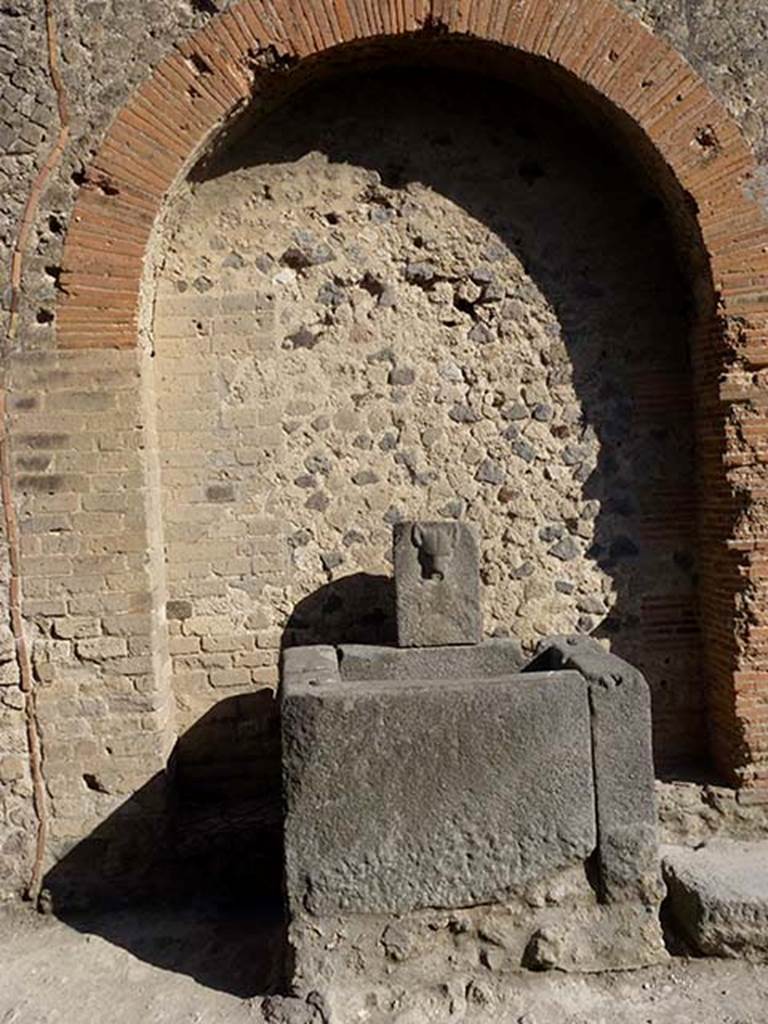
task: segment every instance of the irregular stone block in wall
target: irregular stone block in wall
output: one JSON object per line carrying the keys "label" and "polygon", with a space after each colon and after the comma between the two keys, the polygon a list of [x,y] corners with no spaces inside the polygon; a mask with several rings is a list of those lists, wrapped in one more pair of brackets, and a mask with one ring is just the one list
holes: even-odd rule
{"label": "irregular stone block in wall", "polygon": [[285,847],[288,900],[293,914],[398,913],[425,907],[459,907],[505,899],[525,883],[586,859],[596,842],[588,704],[585,681],[575,672],[544,673],[526,677],[451,679],[439,686],[423,681],[327,681],[313,675],[292,677],[289,664],[284,663],[282,702],[283,777],[286,812]]}
{"label": "irregular stone block in wall", "polygon": [[476,645],[417,648],[401,648],[360,644],[345,644],[338,647],[339,667],[342,678],[352,680],[394,680],[433,679],[442,681],[450,677],[461,679],[477,676],[499,676],[518,672],[525,659],[519,642],[511,639],[492,639]]}
{"label": "irregular stone block in wall", "polygon": [[609,902],[638,899],[653,903],[661,898],[662,891],[659,867],[651,729],[650,693],[642,674],[628,663],[607,651],[597,642],[586,637],[560,637],[546,639],[524,671],[577,670],[588,685],[594,762],[595,796],[599,838],[598,850],[602,899]]}
{"label": "irregular stone block in wall", "polygon": [[481,636],[477,541],[473,529],[465,522],[406,522],[395,524],[393,539],[398,638],[400,646],[409,647],[479,643]]}
{"label": "irregular stone block in wall", "polygon": [[663,872],[668,888],[672,913],[684,933],[700,952],[706,955],[744,958],[763,961],[768,960],[768,841],[736,841],[714,840],[699,848],[666,847],[663,852]]}

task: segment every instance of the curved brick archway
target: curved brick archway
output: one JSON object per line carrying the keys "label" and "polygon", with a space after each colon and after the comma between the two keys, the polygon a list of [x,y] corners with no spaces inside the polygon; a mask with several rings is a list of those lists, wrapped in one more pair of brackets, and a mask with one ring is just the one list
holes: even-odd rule
{"label": "curved brick archway", "polygon": [[504,4],[487,0],[304,0],[290,4],[263,0],[240,0],[168,56],[118,113],[85,179],[66,239],[56,324],[61,348],[123,348],[137,344],[144,264],[154,225],[169,190],[231,116],[245,108],[270,69],[302,61],[353,42],[428,33],[480,41],[542,59],[578,80],[637,128],[692,203],[718,310],[702,315],[692,340],[696,379],[702,573],[700,603],[714,752],[723,773],[732,781],[758,789],[768,789],[768,622],[764,597],[768,544],[764,523],[766,490],[761,482],[768,422],[762,374],[768,366],[768,219],[759,203],[755,162],[732,119],[682,57],[607,0],[514,0]]}

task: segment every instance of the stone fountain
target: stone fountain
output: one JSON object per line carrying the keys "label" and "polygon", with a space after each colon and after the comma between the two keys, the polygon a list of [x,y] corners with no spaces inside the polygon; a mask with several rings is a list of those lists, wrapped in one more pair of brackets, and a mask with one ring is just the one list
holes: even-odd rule
{"label": "stone fountain", "polygon": [[292,981],[297,994],[354,984],[420,984],[427,978],[461,977],[479,968],[509,972],[531,967],[589,971],[650,965],[665,957],[657,910],[663,893],[658,863],[648,688],[640,672],[585,637],[552,637],[526,662],[516,640],[482,640],[477,538],[468,523],[403,522],[393,529],[398,647],[355,645],[296,647],[284,651],[281,690],[286,889],[293,954]]}

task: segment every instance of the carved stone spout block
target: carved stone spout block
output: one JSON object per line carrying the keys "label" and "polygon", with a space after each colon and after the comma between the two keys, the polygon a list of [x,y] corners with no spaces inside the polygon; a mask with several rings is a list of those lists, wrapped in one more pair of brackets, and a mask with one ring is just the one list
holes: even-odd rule
{"label": "carved stone spout block", "polygon": [[395,525],[393,542],[398,638],[400,647],[424,647],[444,645],[478,644],[482,634],[479,593],[478,545],[474,531],[469,524],[457,522],[424,522],[406,521]]}

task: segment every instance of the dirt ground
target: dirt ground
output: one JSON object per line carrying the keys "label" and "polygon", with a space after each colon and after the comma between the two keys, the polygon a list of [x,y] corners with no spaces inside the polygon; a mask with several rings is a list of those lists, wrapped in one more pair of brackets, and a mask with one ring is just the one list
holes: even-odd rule
{"label": "dirt ground", "polygon": [[[0,911],[0,1024],[209,1024],[258,1024],[263,1020],[262,995],[277,985],[277,959],[264,951],[279,947],[279,922],[202,910],[170,911],[136,911],[64,922],[22,909]],[[350,1024],[355,1021],[419,1024],[432,1021],[493,1022],[516,1024],[768,1024],[768,965],[751,965],[743,962],[673,958],[664,967],[598,976],[526,973],[503,983],[486,970],[426,993],[391,993],[376,1000],[377,1007],[332,1024]]]}

